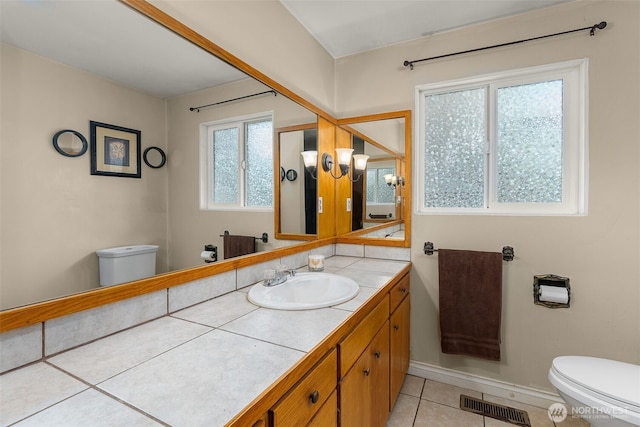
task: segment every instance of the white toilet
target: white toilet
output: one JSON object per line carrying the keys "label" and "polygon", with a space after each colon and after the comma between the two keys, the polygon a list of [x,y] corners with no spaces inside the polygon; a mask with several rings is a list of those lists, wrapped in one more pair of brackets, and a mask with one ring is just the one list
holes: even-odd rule
{"label": "white toilet", "polygon": [[157,245],[134,245],[132,246],[127,246],[104,249],[95,251],[99,258],[100,286],[109,286],[150,277],[155,275]]}
{"label": "white toilet", "polygon": [[571,414],[579,416],[594,426],[640,426],[640,365],[592,357],[580,356],[562,356],[554,359],[548,377],[550,381],[564,400],[571,408]]}

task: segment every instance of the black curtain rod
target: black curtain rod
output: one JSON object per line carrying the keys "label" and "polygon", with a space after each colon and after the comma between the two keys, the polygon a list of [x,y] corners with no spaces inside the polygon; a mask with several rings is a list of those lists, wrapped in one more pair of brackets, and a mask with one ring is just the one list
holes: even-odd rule
{"label": "black curtain rod", "polygon": [[235,98],[214,103],[197,107],[190,107],[189,110],[199,112],[201,108],[204,108],[231,102],[248,98],[266,94],[271,93],[275,96],[277,96],[277,92],[274,90],[268,90],[270,91],[266,91]]}
{"label": "black curtain rod", "polygon": [[426,58],[410,61],[405,60],[403,64],[406,68],[408,65],[412,71],[415,63],[448,57],[453,56],[490,49],[512,45],[526,42],[540,39],[562,35],[585,30],[590,30],[590,36],[594,36],[597,29],[604,29],[607,25],[607,21],[603,21],[598,24],[591,26],[567,31],[526,39],[495,45],[458,52],[437,56]]}

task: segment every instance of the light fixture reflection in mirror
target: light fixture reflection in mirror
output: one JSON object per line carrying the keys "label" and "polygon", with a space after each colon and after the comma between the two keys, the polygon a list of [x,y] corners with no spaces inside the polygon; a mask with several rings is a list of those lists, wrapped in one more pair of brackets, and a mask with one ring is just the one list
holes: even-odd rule
{"label": "light fixture reflection in mirror", "polygon": [[385,174],[384,177],[385,181],[389,186],[393,185],[395,187],[399,186],[404,187],[405,183],[405,179],[401,176],[390,174]]}
{"label": "light fixture reflection in mirror", "polygon": [[[329,172],[334,179],[339,179],[346,175],[350,181],[355,182],[359,180],[365,171],[369,155],[357,154],[352,156],[353,149],[347,148],[336,148],[336,156],[338,161],[338,165],[340,169],[340,175],[335,175],[332,170],[334,161],[331,155],[327,153],[323,153],[321,159],[322,168],[325,172]],[[306,168],[314,179],[317,179],[317,163],[318,151],[305,151],[301,153]],[[350,174],[352,158],[354,166],[351,176]]]}

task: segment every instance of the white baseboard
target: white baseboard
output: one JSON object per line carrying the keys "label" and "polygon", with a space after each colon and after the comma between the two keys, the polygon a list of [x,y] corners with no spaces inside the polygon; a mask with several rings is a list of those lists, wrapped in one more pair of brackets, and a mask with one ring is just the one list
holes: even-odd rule
{"label": "white baseboard", "polygon": [[556,394],[531,388],[511,384],[496,380],[424,363],[415,361],[410,361],[408,374],[427,379],[484,393],[526,404],[546,409],[553,403],[564,401]]}

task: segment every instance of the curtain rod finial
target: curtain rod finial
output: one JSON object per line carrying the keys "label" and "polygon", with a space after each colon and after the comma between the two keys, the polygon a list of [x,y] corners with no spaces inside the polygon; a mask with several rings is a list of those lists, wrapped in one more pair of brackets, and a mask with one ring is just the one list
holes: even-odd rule
{"label": "curtain rod finial", "polygon": [[606,28],[607,24],[607,22],[606,21],[601,21],[599,24],[595,24],[592,28],[591,26],[590,35],[594,37],[596,29],[602,29]]}

